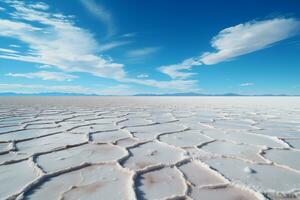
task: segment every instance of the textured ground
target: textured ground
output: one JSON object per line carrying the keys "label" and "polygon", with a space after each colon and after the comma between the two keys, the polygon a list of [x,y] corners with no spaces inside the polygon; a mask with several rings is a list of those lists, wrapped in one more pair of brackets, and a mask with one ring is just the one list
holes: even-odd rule
{"label": "textured ground", "polygon": [[257,97],[136,97],[64,97],[0,97],[0,195],[1,199],[126,199],[179,199],[228,200],[283,199],[287,200],[300,199],[300,98]]}

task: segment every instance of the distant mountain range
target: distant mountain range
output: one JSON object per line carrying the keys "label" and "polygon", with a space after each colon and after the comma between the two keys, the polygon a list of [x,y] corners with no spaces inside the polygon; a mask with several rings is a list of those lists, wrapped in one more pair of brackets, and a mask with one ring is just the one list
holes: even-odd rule
{"label": "distant mountain range", "polygon": [[[146,94],[126,95],[123,96],[127,96],[300,96],[300,95],[295,95],[277,94],[272,94],[252,95],[245,95],[234,93],[214,94],[210,94],[192,93],[171,93],[167,94]],[[72,93],[62,93],[56,92],[58,93],[53,92],[49,93],[35,93],[25,94],[19,93],[8,92],[4,93],[0,93],[0,96],[118,96],[116,95],[102,95],[92,94]]]}
{"label": "distant mountain range", "polygon": [[245,96],[243,95],[233,93],[217,94],[209,94],[193,93],[169,93],[165,94],[138,94],[133,96]]}
{"label": "distant mountain range", "polygon": [[138,94],[133,96],[300,96],[300,95],[294,95],[278,94],[270,94],[254,95],[246,95],[234,93],[215,94],[209,94],[193,93],[172,93],[168,94]]}

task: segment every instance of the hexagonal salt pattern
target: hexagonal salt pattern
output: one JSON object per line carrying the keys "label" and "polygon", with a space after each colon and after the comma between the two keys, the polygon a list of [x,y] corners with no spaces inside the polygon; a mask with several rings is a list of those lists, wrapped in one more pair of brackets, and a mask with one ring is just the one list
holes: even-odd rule
{"label": "hexagonal salt pattern", "polygon": [[44,199],[46,200],[59,199],[120,199],[129,200],[134,199],[135,194],[131,186],[131,178],[132,174],[128,171],[114,164],[104,164],[100,165],[96,165],[87,167],[82,169],[76,170],[61,174],[58,176],[54,176],[45,181],[40,183],[36,188],[29,192],[26,199],[36,200]]}
{"label": "hexagonal salt pattern", "polygon": [[0,189],[1,199],[5,199],[7,197],[12,197],[20,191],[24,187],[29,184],[37,178],[38,176],[37,170],[35,168],[29,161],[22,161],[24,162],[19,162],[8,165],[4,165],[0,166],[0,179],[1,185]]}
{"label": "hexagonal salt pattern", "polygon": [[181,160],[183,156],[183,152],[184,151],[179,148],[172,147],[160,142],[151,142],[143,144],[142,144],[133,148],[129,149],[131,156],[125,161],[123,165],[127,168],[135,170],[140,170],[150,166],[158,165],[163,164],[167,165],[169,164],[173,164]]}
{"label": "hexagonal salt pattern", "polygon": [[278,164],[287,166],[300,172],[300,151],[291,150],[285,149],[270,149],[266,151],[265,150],[264,157]]}
{"label": "hexagonal salt pattern", "polygon": [[68,148],[63,150],[41,155],[37,157],[37,162],[45,171],[50,172],[56,171],[72,167],[73,166],[77,166],[85,162],[90,163],[97,163],[114,161],[119,159],[125,156],[127,152],[123,149],[119,147],[114,145],[102,144],[85,144],[87,145],[76,146],[78,147]]}
{"label": "hexagonal salt pattern", "polygon": [[138,179],[137,183],[138,189],[137,195],[138,199],[165,199],[170,198],[181,197],[185,195],[185,191],[187,190],[185,183],[185,181],[180,173],[177,169],[173,168],[163,168],[161,169],[148,172],[139,176]]}
{"label": "hexagonal salt pattern", "polygon": [[300,98],[278,98],[233,97],[229,98],[217,97],[188,98],[162,97],[45,97],[24,98],[8,97],[0,99],[0,199],[121,199],[127,200],[144,199],[163,199],[258,200],[268,199],[275,200],[300,200],[300,141]]}
{"label": "hexagonal salt pattern", "polygon": [[216,158],[204,162],[211,166],[226,177],[234,182],[234,183],[239,184],[246,185],[259,191],[264,192],[276,192],[286,193],[294,190],[300,187],[300,173],[299,173],[276,166],[267,164],[261,164],[249,163],[240,160],[228,158]]}

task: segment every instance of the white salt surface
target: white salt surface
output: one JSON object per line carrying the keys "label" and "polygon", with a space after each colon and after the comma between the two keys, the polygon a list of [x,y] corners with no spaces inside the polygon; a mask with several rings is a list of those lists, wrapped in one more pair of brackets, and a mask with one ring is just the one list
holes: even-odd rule
{"label": "white salt surface", "polygon": [[200,145],[209,141],[212,141],[212,139],[202,134],[201,133],[199,130],[187,130],[189,131],[180,132],[172,134],[167,134],[160,137],[159,136],[159,140],[168,144],[179,147],[188,147]]}
{"label": "white salt surface", "polygon": [[300,167],[300,98],[284,97],[146,97],[1,97],[0,105],[0,199],[118,199],[132,200],[139,199],[160,199],[259,200],[264,199],[279,200],[300,200]]}
{"label": "white salt surface", "polygon": [[129,200],[134,198],[134,193],[131,187],[131,173],[119,167],[114,164],[108,164],[106,165],[96,165],[78,170],[73,171],[56,176],[44,182],[25,199],[33,199],[39,200],[43,199],[47,200],[60,199],[85,199],[89,200],[98,199],[120,199]]}
{"label": "white salt surface", "polygon": [[138,188],[137,197],[140,199],[165,199],[167,198],[184,196],[186,188],[186,185],[184,184],[184,180],[178,170],[174,168],[169,168],[167,167],[162,169],[148,172],[148,173],[143,174],[139,177]]}
{"label": "white salt surface", "polygon": [[93,141],[95,141],[101,143],[114,143],[118,141],[119,140],[127,138],[131,138],[131,135],[127,132],[123,130],[117,130],[115,131],[110,131],[106,132],[106,131],[93,134],[92,135]]}
{"label": "white salt surface", "polygon": [[143,169],[147,167],[155,165],[164,164],[166,165],[175,163],[181,160],[183,156],[184,151],[179,148],[172,147],[160,142],[148,142],[150,143],[142,144],[129,150],[132,156],[131,156],[125,161],[124,166],[130,169],[139,170],[139,169]]}
{"label": "white salt surface", "polygon": [[37,157],[37,162],[44,170],[48,172],[62,170],[73,166],[77,166],[84,162],[93,163],[97,163],[113,161],[121,158],[126,155],[126,151],[118,146],[105,144],[100,145],[96,144],[87,144],[76,147],[70,148],[63,150],[50,153],[41,155]]}
{"label": "white salt surface", "polygon": [[[273,192],[277,191],[278,192],[287,193],[295,189],[300,188],[300,173],[296,172],[272,165],[267,165],[251,164],[240,160],[227,158],[228,159],[222,158],[218,158],[206,161],[206,163],[216,169],[222,174],[229,179],[238,184],[247,185],[257,190],[265,192]],[[257,173],[249,173],[244,169],[248,167],[252,168]]]}
{"label": "white salt surface", "polygon": [[30,161],[22,161],[24,162],[20,162],[8,165],[4,165],[0,166],[0,179],[1,185],[0,189],[1,199],[4,199],[15,194],[20,190],[27,184],[33,181],[38,175],[35,170],[33,166],[28,162]]}
{"label": "white salt surface", "polygon": [[287,166],[300,172],[300,151],[296,151],[279,149],[271,149],[267,151],[266,151],[264,156],[268,159],[276,163]]}
{"label": "white salt surface", "polygon": [[205,151],[210,152],[214,154],[222,155],[228,157],[234,157],[247,160],[259,162],[264,162],[264,160],[259,154],[259,149],[260,148],[247,145],[230,143],[230,142],[219,141],[215,141],[204,146],[201,149]]}
{"label": "white salt surface", "polygon": [[0,143],[0,153],[3,152],[7,151],[9,146],[9,143]]}

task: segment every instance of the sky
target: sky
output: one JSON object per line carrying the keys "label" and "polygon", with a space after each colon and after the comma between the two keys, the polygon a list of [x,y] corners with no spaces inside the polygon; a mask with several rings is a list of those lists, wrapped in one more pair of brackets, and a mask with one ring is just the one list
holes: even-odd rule
{"label": "sky", "polygon": [[142,1],[138,0],[61,0],[28,1],[0,0],[0,93],[10,92],[19,93],[45,93],[52,92],[109,95],[159,94],[172,93],[188,93],[219,94],[228,93],[251,94],[277,94],[300,95],[300,1],[292,0],[250,0],[230,1],[212,0],[208,1],[190,0],[183,1],[163,0]]}

